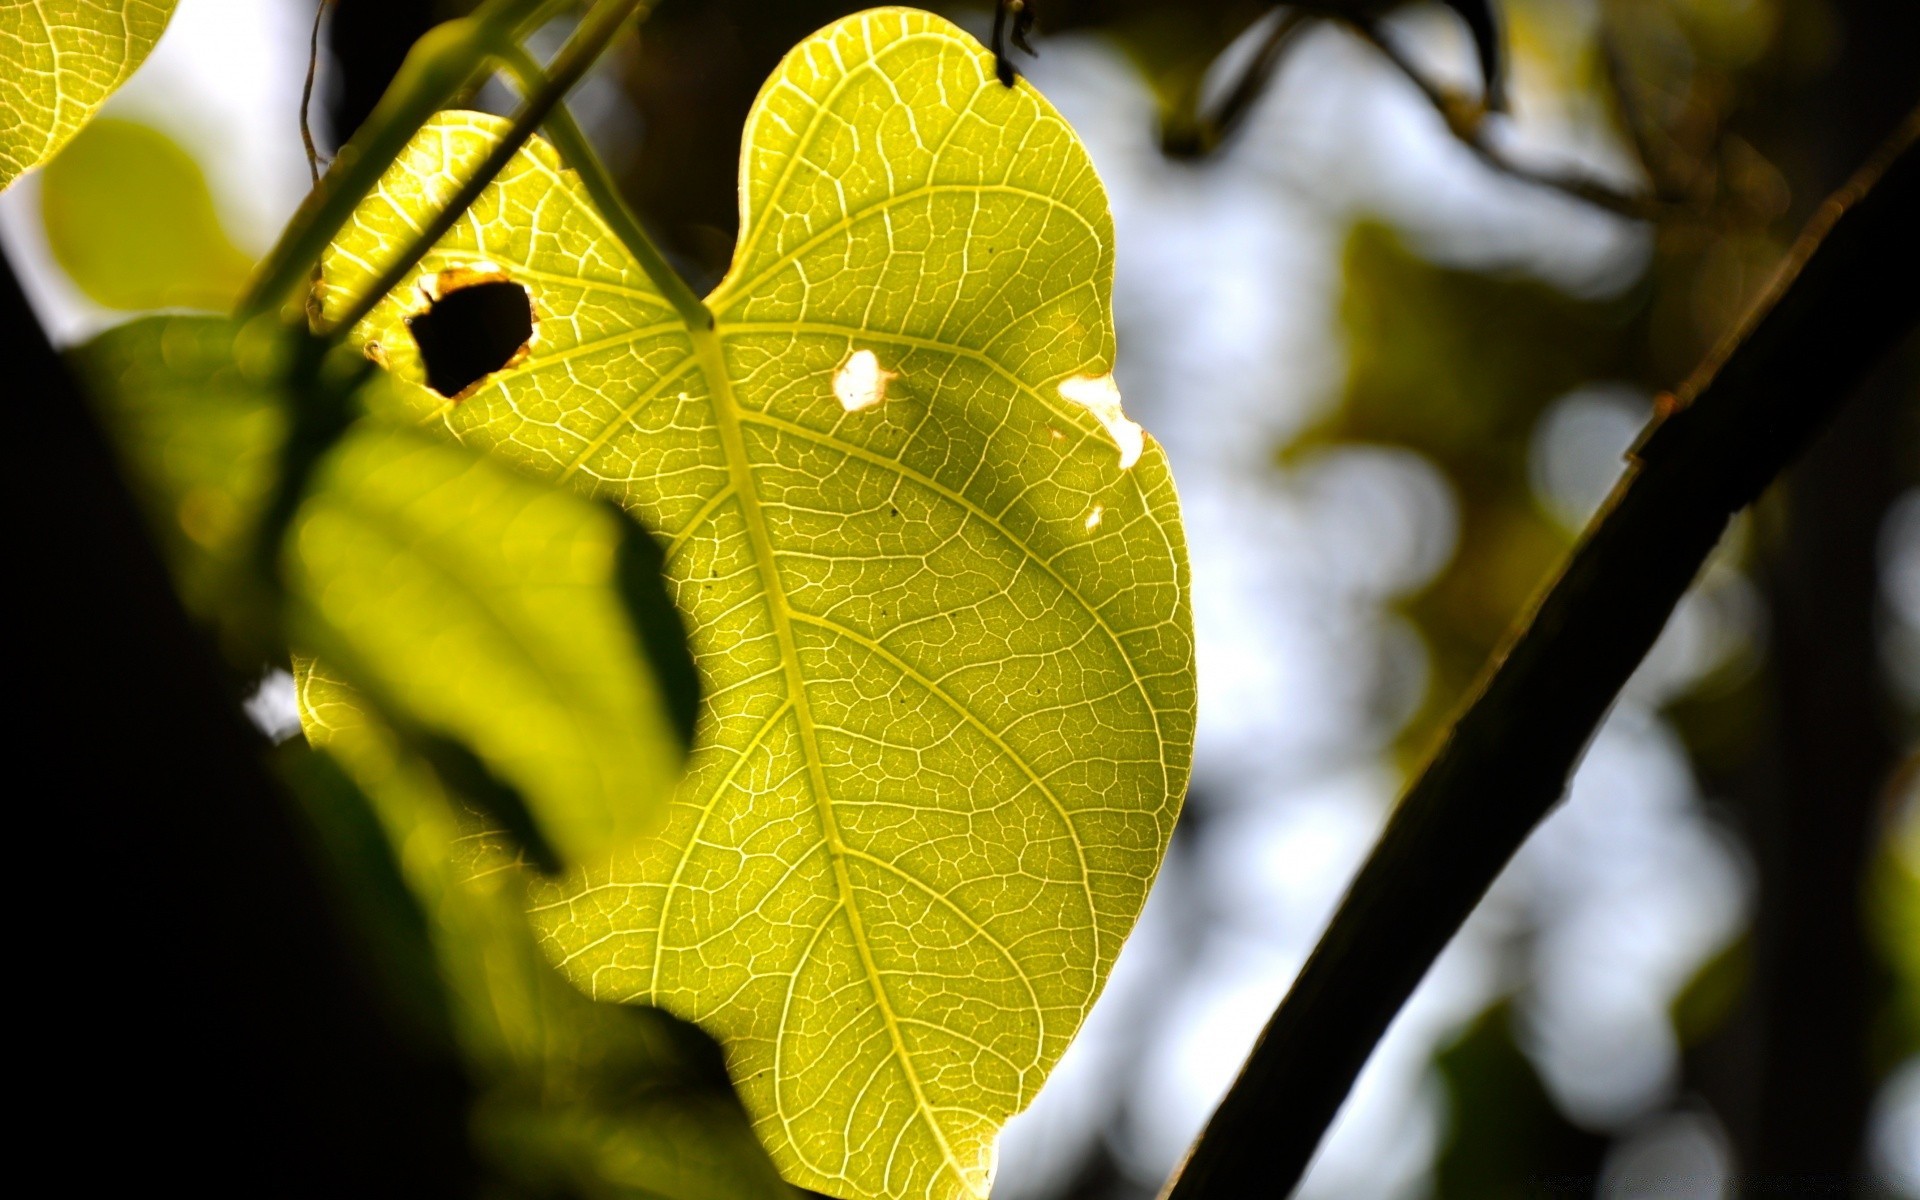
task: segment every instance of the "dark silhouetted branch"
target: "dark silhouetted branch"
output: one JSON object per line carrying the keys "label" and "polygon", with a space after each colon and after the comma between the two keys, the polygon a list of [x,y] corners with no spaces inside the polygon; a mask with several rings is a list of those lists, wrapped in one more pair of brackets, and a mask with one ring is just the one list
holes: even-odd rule
{"label": "dark silhouetted branch", "polygon": [[1487,110],[1483,101],[1452,91],[1431,79],[1384,31],[1371,22],[1351,21],[1345,22],[1416,87],[1444,120],[1449,132],[1491,170],[1534,186],[1545,188],[1624,217],[1649,221],[1661,213],[1663,202],[1651,196],[1624,192],[1580,171],[1533,167],[1514,161],[1488,139]]}
{"label": "dark silhouetted branch", "polygon": [[1459,718],[1406,794],[1294,985],[1263,1032],[1242,1071],[1168,1189],[1169,1200],[1232,1200],[1285,1194],[1294,1187],[1372,1049],[1425,973],[1523,841],[1559,800],[1582,750],[1732,518],[1808,445],[1865,374],[1920,319],[1920,161],[1917,110],[1869,165],[1823,206],[1790,254],[1775,284],[1676,395],[1663,398],[1659,416],[1630,459],[1628,469],[1554,581],[1482,675]]}

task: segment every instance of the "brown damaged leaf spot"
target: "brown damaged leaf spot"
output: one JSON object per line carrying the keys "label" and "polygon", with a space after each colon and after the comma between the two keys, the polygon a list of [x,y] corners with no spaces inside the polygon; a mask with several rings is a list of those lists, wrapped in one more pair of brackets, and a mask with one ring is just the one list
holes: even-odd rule
{"label": "brown damaged leaf spot", "polygon": [[404,321],[419,350],[429,388],[457,402],[466,398],[491,374],[516,366],[529,356],[536,318],[529,291],[491,264],[447,269],[423,282],[420,288],[429,307]]}

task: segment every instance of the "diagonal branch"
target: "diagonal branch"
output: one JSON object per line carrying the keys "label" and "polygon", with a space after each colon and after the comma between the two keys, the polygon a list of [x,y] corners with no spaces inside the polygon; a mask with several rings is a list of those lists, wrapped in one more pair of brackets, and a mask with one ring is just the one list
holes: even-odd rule
{"label": "diagonal branch", "polygon": [[1490,140],[1484,102],[1458,93],[1432,80],[1376,23],[1362,20],[1348,20],[1344,23],[1369,44],[1416,87],[1442,118],[1450,133],[1491,170],[1526,183],[1551,190],[1620,216],[1647,221],[1661,214],[1662,202],[1654,197],[1621,191],[1582,171],[1533,167],[1512,160]]}
{"label": "diagonal branch", "polygon": [[1369,1054],[1411,992],[1521,843],[1561,798],[1577,758],[1731,519],[1806,447],[1870,368],[1920,321],[1920,149],[1920,110],[1914,111],[1877,156],[1824,205],[1796,244],[1777,280],[1740,326],[1662,408],[1612,494],[1553,583],[1485,671],[1458,720],[1404,797],[1319,943],[1167,1191],[1168,1200],[1220,1200],[1282,1195],[1294,1187]]}
{"label": "diagonal branch", "polygon": [[325,330],[323,336],[336,341],[364,319],[396,287],[405,280],[416,264],[451,230],[603,53],[619,29],[646,6],[649,0],[597,0],[557,55],[542,88],[527,95],[513,117],[510,128],[463,184],[365,292],[343,317]]}
{"label": "diagonal branch", "polygon": [[470,16],[442,23],[418,40],[372,114],[338,154],[257,269],[238,305],[236,315],[245,320],[277,308],[308,273],[313,264],[420,126],[460,90],[477,80],[493,47],[522,35],[547,11],[552,0],[488,0]]}
{"label": "diagonal branch", "polygon": [[[569,167],[573,169],[604,220],[691,330],[712,328],[712,314],[657,246],[632,208],[628,205],[606,167],[563,101],[550,110],[543,128]],[[516,44],[503,47],[498,57],[515,80],[524,98],[540,94],[552,87],[544,68],[523,48]]]}

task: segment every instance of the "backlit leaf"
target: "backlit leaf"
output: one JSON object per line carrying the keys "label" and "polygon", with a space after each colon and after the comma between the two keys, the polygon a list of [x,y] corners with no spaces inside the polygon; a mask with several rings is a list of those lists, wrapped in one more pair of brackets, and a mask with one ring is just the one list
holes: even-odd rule
{"label": "backlit leaf", "polygon": [[141,63],[165,29],[175,6],[174,0],[11,0],[0,6],[0,189],[56,153]]}
{"label": "backlit leaf", "polygon": [[408,431],[366,430],[349,435],[322,465],[289,534],[284,574],[296,606],[291,635],[373,695],[381,708],[470,746],[493,772],[525,793],[540,827],[565,861],[600,855],[648,830],[680,774],[681,750],[662,693],[620,591],[618,570],[629,522],[575,494],[528,480],[457,445]]}
{"label": "backlit leaf", "polygon": [[271,621],[247,575],[254,526],[271,492],[287,427],[286,411],[276,398],[286,367],[286,347],[268,321],[237,329],[230,320],[208,317],[148,317],[114,328],[71,352],[70,360],[126,468],[123,473],[147,516],[186,608],[199,620],[219,630],[223,649],[242,668],[272,636],[260,628]]}
{"label": "backlit leaf", "polygon": [[[1029,85],[1001,88],[984,48],[940,18],[886,9],[844,20],[801,43],[768,83],[750,115],[743,152],[742,237],[731,273],[709,299],[716,326],[687,330],[544,144],[533,143],[356,335],[404,381],[405,409],[532,471],[614,497],[668,539],[667,574],[687,615],[707,697],[691,766],[657,847],[600,863],[535,897],[552,953],[592,996],[658,1003],[719,1035],[760,1132],[791,1181],[840,1196],[951,1197],[986,1194],[998,1129],[1032,1098],[1084,1019],[1144,901],[1187,786],[1195,690],[1183,536],[1164,454],[1123,414],[1113,382],[1112,227],[1105,193],[1072,129]],[[324,306],[339,315],[498,137],[504,123],[478,114],[445,114],[419,136],[327,257]],[[468,281],[504,279],[527,289],[536,323],[524,356],[449,398],[432,391],[407,320]]]}
{"label": "backlit leaf", "polygon": [[[654,826],[681,770],[684,743],[670,685],[691,668],[674,668],[671,632],[646,627],[672,618],[658,578],[635,578],[655,552],[629,543],[648,536],[614,508],[541,483],[444,439],[363,421],[322,458],[290,527],[282,570],[288,598],[287,632],[297,645],[323,654],[410,733],[455,739],[526,797],[540,831],[565,860],[600,856]],[[222,318],[148,318],[110,331],[74,354],[158,531],[189,607],[226,629],[263,602],[259,585],[248,586],[256,525],[275,478],[285,432],[284,345],[266,321],[239,331]]]}

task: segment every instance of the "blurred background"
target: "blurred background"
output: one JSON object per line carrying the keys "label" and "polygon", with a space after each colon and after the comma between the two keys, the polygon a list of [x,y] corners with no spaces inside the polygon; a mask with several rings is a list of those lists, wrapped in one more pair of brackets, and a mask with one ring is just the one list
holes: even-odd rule
{"label": "blurred background", "polygon": [[[1084,135],[1113,200],[1118,230],[1119,381],[1132,414],[1166,445],[1180,486],[1192,549],[1202,706],[1193,790],[1156,890],[1084,1032],[1038,1100],[1005,1134],[995,1200],[1143,1200],[1155,1192],[1230,1081],[1407,779],[1489,652],[1607,492],[1660,390],[1677,384],[1757,294],[1800,225],[1920,96],[1920,30],[1905,0],[1505,0],[1511,116],[1461,120],[1480,78],[1468,25],[1435,3],[1393,7],[1380,27],[1445,104],[1364,39],[1328,21],[1288,28],[1259,0],[1038,0],[1037,58],[1016,61]],[[1594,740],[1567,802],[1526,846],[1392,1028],[1310,1172],[1309,1198],[1920,1194],[1920,342],[1911,337],[1810,456],[1735,528]],[[57,161],[0,197],[0,238],[56,343],[72,343],[147,308],[224,306],[310,185],[299,120],[315,0],[186,0],[147,66]],[[760,81],[795,40],[858,4],[808,0],[662,0],[637,41],[618,47],[572,101],[632,200],[697,284],[717,281],[733,246],[738,131]],[[322,18],[312,126],[323,156],[362,120],[415,36],[463,7],[434,0],[337,0]],[[1242,121],[1204,155],[1178,135],[1251,67],[1267,80]],[[249,713],[278,737],[296,730],[289,679],[263,679]],[[984,36],[989,7],[933,4]],[[473,102],[504,111],[514,96],[490,84]]]}

